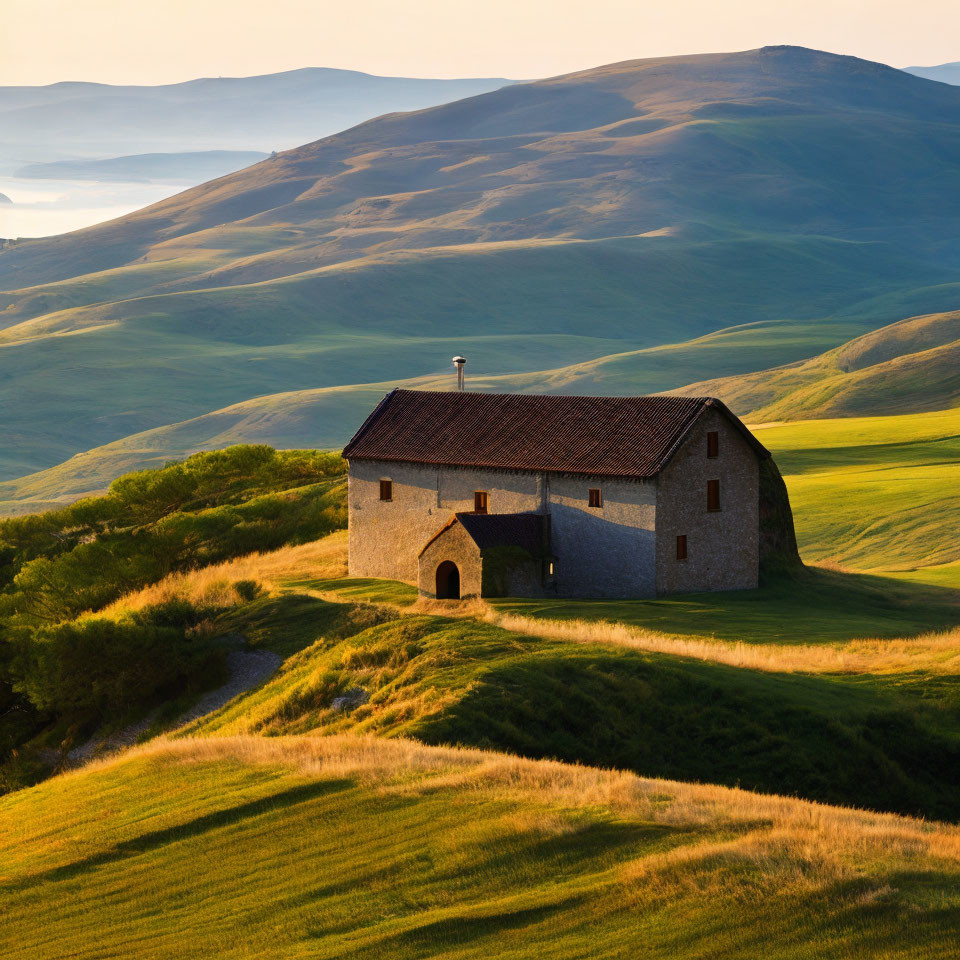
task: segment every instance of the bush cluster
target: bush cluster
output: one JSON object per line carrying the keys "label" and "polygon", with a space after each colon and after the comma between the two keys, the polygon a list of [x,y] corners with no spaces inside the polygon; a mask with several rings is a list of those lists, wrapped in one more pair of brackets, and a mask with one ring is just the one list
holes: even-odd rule
{"label": "bush cluster", "polygon": [[222,649],[200,625],[208,612],[196,610],[187,604],[176,602],[155,607],[148,607],[118,619],[94,615],[15,634],[13,664],[14,689],[25,696],[38,711],[78,721],[105,718],[123,718],[151,701],[156,694],[187,678],[193,678],[212,672],[222,663]]}
{"label": "bush cluster", "polygon": [[[131,712],[143,708],[176,685],[214,668],[221,654],[198,622],[210,612],[170,603],[118,617],[96,613],[123,595],[161,580],[170,573],[197,568],[246,554],[313,540],[345,526],[344,463],[338,455],[317,451],[278,451],[266,446],[243,445],[193,456],[159,469],[130,473],[114,481],[106,495],[81,501],[62,509],[0,521],[0,737],[0,767],[43,725],[115,723]],[[255,596],[255,583],[243,587]]]}

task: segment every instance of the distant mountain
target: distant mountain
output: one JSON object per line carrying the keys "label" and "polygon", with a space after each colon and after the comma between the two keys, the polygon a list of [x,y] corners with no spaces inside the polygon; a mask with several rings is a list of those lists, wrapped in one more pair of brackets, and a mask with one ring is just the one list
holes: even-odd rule
{"label": "distant mountain", "polygon": [[[0,476],[14,477],[59,463],[76,453],[259,396],[424,377],[446,370],[455,351],[466,354],[473,378],[552,371],[539,387],[624,393],[669,389],[714,375],[736,375],[812,356],[902,316],[953,308],[958,301],[960,194],[960,90],[875,63],[792,47],[777,47],[740,53],[632,61],[530,84],[515,85],[428,110],[385,116],[270,159],[112,222],[60,237],[9,244],[1,252],[0,374],[6,384],[0,435]],[[323,435],[343,436],[341,423]]]}
{"label": "distant mountain", "polygon": [[904,68],[907,72],[920,77],[954,85],[960,85],[960,61],[933,66],[916,66]]}
{"label": "distant mountain", "polygon": [[335,132],[384,113],[418,109],[492,90],[511,82],[503,79],[465,79],[445,80],[381,77],[348,70],[309,68],[275,74],[240,78],[208,78],[160,86],[123,86],[78,82],[26,87],[0,87],[0,165],[149,153],[234,149],[268,152],[293,146]]}
{"label": "distant mountain", "polygon": [[219,177],[265,159],[267,154],[254,151],[204,151],[189,153],[166,153],[137,155],[95,160],[58,161],[25,165],[14,173],[21,178],[104,181],[161,181],[169,183],[184,181],[192,184]]}
{"label": "distant mountain", "polygon": [[946,409],[960,405],[960,310],[906,319],[862,336],[810,360],[747,375],[699,382],[674,392],[695,396],[718,395],[740,414],[761,421],[913,413]]}

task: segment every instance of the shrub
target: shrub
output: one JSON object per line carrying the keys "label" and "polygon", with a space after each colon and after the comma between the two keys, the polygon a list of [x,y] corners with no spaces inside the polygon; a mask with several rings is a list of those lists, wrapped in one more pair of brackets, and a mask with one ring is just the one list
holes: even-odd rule
{"label": "shrub", "polygon": [[223,654],[204,632],[192,629],[203,619],[204,613],[177,602],[146,609],[118,621],[94,616],[21,632],[17,642],[18,654],[12,667],[16,689],[24,694],[37,709],[67,720],[96,719],[118,721],[149,702],[159,691],[180,681],[211,671],[219,662]]}
{"label": "shrub", "polygon": [[248,579],[234,581],[233,587],[240,599],[246,602],[250,602],[254,600],[262,594],[263,590],[261,586],[257,581]]}

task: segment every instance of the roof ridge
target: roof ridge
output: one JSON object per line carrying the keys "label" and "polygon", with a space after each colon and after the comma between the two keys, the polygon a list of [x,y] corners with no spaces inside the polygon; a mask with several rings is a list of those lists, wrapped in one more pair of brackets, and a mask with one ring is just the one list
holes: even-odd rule
{"label": "roof ridge", "polygon": [[561,473],[570,475],[646,479],[657,475],[677,450],[698,418],[710,407],[718,408],[735,424],[761,458],[769,455],[737,417],[716,398],[658,394],[623,397],[595,397],[564,395],[410,390],[397,388],[383,398],[344,449],[345,458],[504,470]]}

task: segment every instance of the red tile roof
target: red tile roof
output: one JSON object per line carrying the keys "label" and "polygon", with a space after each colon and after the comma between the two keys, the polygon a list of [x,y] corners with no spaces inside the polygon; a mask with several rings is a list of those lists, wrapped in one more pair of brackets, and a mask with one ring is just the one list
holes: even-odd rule
{"label": "red tile roof", "polygon": [[718,399],[668,396],[592,397],[496,394],[475,392],[429,392],[397,389],[383,399],[342,452],[350,460],[366,459],[399,462],[641,478],[654,476],[665,465],[694,421],[710,406],[729,416],[762,458],[770,455],[746,428]]}

